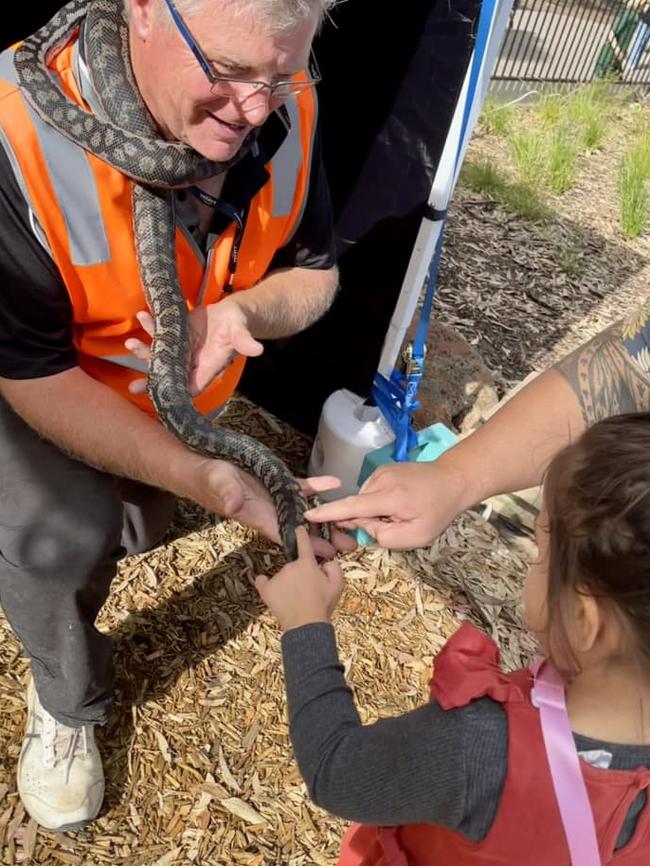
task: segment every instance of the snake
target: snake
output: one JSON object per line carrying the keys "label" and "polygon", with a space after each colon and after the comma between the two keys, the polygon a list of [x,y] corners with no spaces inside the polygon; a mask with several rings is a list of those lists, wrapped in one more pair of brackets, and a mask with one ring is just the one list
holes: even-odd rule
{"label": "snake", "polygon": [[[247,152],[253,132],[230,161],[219,163],[208,160],[183,142],[162,140],[136,86],[128,51],[128,27],[121,0],[70,0],[51,20],[21,43],[14,52],[14,65],[20,89],[35,112],[59,133],[133,180],[132,207],[138,266],[145,297],[155,322],[146,389],[162,425],[194,452],[234,464],[257,479],[268,492],[276,510],[281,541],[289,561],[298,558],[296,528],[305,524],[306,498],[288,466],[270,449],[251,436],[215,424],[196,409],[189,389],[190,339],[187,305],[180,287],[175,255],[176,233],[172,190],[197,183],[225,171]],[[49,59],[78,33],[83,23],[88,64],[102,112],[91,113],[67,97],[48,68]]]}

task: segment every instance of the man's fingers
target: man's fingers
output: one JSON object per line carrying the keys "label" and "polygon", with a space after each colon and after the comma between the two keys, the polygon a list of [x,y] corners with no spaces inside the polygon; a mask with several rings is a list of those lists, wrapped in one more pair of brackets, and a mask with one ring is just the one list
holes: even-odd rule
{"label": "man's fingers", "polygon": [[[388,521],[377,519],[369,519],[358,519],[347,521],[341,521],[336,524],[340,529],[352,531],[363,530],[366,534],[376,538],[376,533],[381,531],[387,526],[403,526],[402,522],[394,524]],[[349,538],[348,533],[340,533]]]}
{"label": "man's fingers", "polygon": [[379,546],[393,550],[404,549],[412,549],[427,543],[425,539],[425,534],[423,528],[413,521],[393,521],[377,519],[359,519],[348,524],[344,524],[345,528],[362,530],[376,542]]}
{"label": "man's fingers", "polygon": [[141,311],[136,314],[136,317],[140,323],[140,324],[143,329],[149,336],[153,338],[154,334],[154,321],[152,315],[147,311]]}
{"label": "man's fingers", "polygon": [[314,536],[310,536],[314,556],[324,560],[329,560],[335,557],[337,553],[337,551],[329,541],[318,536]]}
{"label": "man's fingers", "polygon": [[255,357],[261,355],[264,350],[264,346],[246,331],[239,331],[232,335],[232,347],[240,354],[249,357]]}
{"label": "man's fingers", "polygon": [[363,528],[361,524],[368,521],[356,519],[351,520],[340,520],[336,522],[336,527],[342,530],[355,530],[359,528]]}
{"label": "man's fingers", "polygon": [[149,362],[150,358],[151,352],[150,346],[135,338],[129,338],[124,343],[125,348],[132,354],[141,360]]}
{"label": "man's fingers", "polygon": [[396,523],[381,521],[369,522],[368,526],[361,527],[376,540],[377,544],[388,549],[397,550],[410,550],[426,546],[432,542],[434,536],[428,538],[424,528],[420,526],[415,526],[411,523]]}
{"label": "man's fingers", "polygon": [[128,391],[132,394],[141,394],[146,392],[147,386],[147,378],[138,378],[130,382],[128,386]]}
{"label": "man's fingers", "polygon": [[202,367],[196,367],[190,372],[189,381],[190,392],[194,396],[202,392],[212,381],[220,376],[224,372],[225,368],[218,370],[213,375],[209,371]]}
{"label": "man's fingers", "polygon": [[303,493],[307,496],[339,488],[341,485],[341,480],[333,476],[315,476],[304,479],[297,479]]}
{"label": "man's fingers", "polygon": [[341,552],[347,552],[355,550],[357,546],[356,542],[347,532],[341,532],[334,528],[332,528],[332,542],[336,549]]}

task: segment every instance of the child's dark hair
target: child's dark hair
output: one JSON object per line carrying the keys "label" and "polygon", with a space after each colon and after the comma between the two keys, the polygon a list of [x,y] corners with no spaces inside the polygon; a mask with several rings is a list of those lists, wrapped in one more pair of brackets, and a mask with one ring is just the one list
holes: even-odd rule
{"label": "child's dark hair", "polygon": [[585,432],[577,441],[560,452],[550,464],[545,481],[544,496],[550,531],[548,559],[548,646],[551,657],[565,676],[570,677],[579,671],[568,635],[565,615],[573,593],[582,589],[614,605],[629,627],[629,638],[643,665],[650,671],[650,412],[611,417],[599,422]]}

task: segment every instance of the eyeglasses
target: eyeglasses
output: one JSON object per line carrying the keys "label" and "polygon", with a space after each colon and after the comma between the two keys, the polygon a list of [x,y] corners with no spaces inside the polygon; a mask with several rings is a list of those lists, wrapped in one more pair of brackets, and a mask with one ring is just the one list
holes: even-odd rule
{"label": "eyeglasses", "polygon": [[206,58],[182,17],[171,0],[164,0],[178,30],[195,57],[209,81],[213,92],[217,92],[243,102],[255,95],[267,91],[269,100],[280,102],[314,87],[322,80],[313,52],[310,59],[310,77],[279,81],[273,84],[234,77],[215,74],[210,63]]}

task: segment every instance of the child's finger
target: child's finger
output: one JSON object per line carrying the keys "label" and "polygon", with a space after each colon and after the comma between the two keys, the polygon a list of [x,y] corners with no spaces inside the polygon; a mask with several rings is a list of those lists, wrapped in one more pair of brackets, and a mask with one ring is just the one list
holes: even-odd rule
{"label": "child's finger", "polygon": [[257,575],[254,579],[254,584],[257,591],[261,598],[264,599],[264,595],[266,587],[269,582],[269,578],[265,575]]}
{"label": "child's finger", "polygon": [[336,589],[343,588],[344,580],[342,571],[339,565],[336,561],[333,560],[323,563],[321,567],[331,585]]}
{"label": "child's finger", "polygon": [[309,533],[303,525],[296,528],[296,535],[298,555],[300,559],[306,558],[311,560],[315,560],[315,558]]}
{"label": "child's finger", "polygon": [[342,577],[342,572],[341,568],[339,564],[336,560],[331,560],[322,564],[322,570],[326,573],[328,577],[333,578]]}

